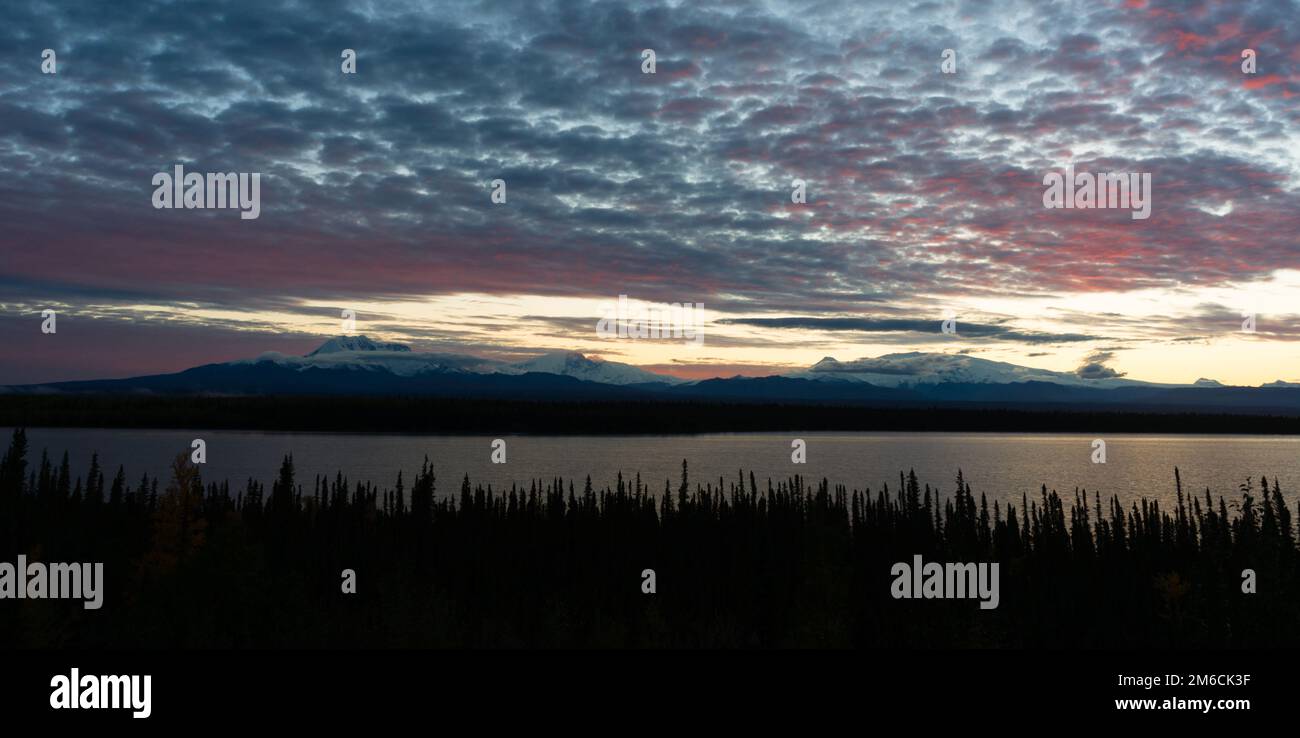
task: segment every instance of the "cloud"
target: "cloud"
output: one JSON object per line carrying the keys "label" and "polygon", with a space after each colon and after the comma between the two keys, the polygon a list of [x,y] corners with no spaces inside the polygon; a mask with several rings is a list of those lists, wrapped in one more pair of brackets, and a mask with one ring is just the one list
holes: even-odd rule
{"label": "cloud", "polygon": [[[873,333],[910,333],[939,335],[946,339],[941,330],[942,320],[933,320],[888,318],[816,317],[781,317],[777,318],[747,318],[723,319],[717,322],[732,325],[741,325],[779,329],[800,329],[826,331],[843,331]],[[1070,333],[1053,333],[1017,330],[1003,325],[959,322],[956,330],[962,337],[1036,344],[1082,342],[1098,340],[1099,336]]]}
{"label": "cloud", "polygon": [[[869,306],[917,307],[945,298],[999,299],[1247,285],[1296,264],[1300,212],[1297,95],[1300,89],[1300,21],[1283,0],[1197,5],[1155,0],[1136,10],[1113,3],[1012,1],[1002,5],[833,1],[806,8],[741,0],[722,4],[540,2],[527,8],[473,1],[367,5],[321,0],[309,12],[286,0],[179,3],[163,13],[132,4],[15,2],[8,4],[0,38],[12,64],[0,85],[0,250],[0,283],[38,300],[76,304],[95,294],[123,305],[211,304],[234,310],[332,300],[382,301],[462,293],[597,298],[622,293],[662,302],[696,301],[728,314],[845,315]],[[262,216],[250,222],[216,212],[152,209],[150,176],[178,163],[193,171],[262,172]],[[1153,217],[1139,224],[1120,211],[1042,209],[1042,175],[1071,162],[1090,171],[1153,173]],[[1111,325],[1056,334],[973,324],[958,329],[975,339],[1036,344],[1085,341],[1120,332]],[[747,325],[924,337],[932,326],[826,322]],[[22,50],[49,44],[59,52],[60,74],[43,76]],[[1268,73],[1246,80],[1232,58],[1249,45]],[[937,72],[941,48],[958,50],[958,75]],[[508,182],[508,203],[492,205],[487,184],[498,177]],[[642,75],[640,51],[651,46],[658,54],[658,74]],[[342,48],[358,51],[358,74],[339,73]],[[790,204],[790,181],[807,181],[808,205]],[[1300,341],[1300,335],[1273,323],[1261,338]]]}
{"label": "cloud", "polygon": [[1075,370],[1075,374],[1083,379],[1106,379],[1122,377],[1126,375],[1104,364],[1114,358],[1113,352],[1105,351],[1096,351],[1085,358],[1083,363]]}

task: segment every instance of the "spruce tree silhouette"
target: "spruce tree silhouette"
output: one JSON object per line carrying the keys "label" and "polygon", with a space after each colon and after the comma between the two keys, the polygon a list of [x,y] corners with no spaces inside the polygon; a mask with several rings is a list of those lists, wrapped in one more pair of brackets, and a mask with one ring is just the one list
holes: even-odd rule
{"label": "spruce tree silhouette", "polygon": [[[176,455],[162,494],[147,474],[132,486],[120,465],[104,498],[102,462],[94,456],[85,475],[73,475],[66,456],[56,470],[46,452],[29,471],[27,438],[19,428],[0,461],[0,527],[14,551],[49,561],[103,561],[113,604],[91,617],[66,603],[29,601],[22,608],[0,608],[0,645],[192,647],[466,646],[701,647],[879,646],[902,647],[1268,647],[1300,645],[1300,557],[1293,520],[1277,478],[1244,481],[1230,509],[1225,496],[1185,495],[1168,511],[1151,498],[1122,502],[1077,488],[1069,505],[1047,487],[1015,504],[992,503],[960,470],[948,496],[921,483],[914,470],[901,474],[899,487],[861,490],[795,475],[760,483],[752,474],[692,483],[685,459],[677,488],[666,478],[661,492],[619,475],[608,485],[551,478],[495,491],[463,477],[458,494],[440,494],[428,459],[411,481],[395,473],[392,488],[319,473],[304,491],[292,458],[284,457],[267,500],[260,482],[204,481],[186,453]],[[890,595],[890,568],[917,555],[939,562],[999,562],[1001,605],[987,612],[964,600],[894,600]],[[354,569],[365,584],[357,595],[340,595],[339,574]],[[641,590],[641,571],[656,570],[658,592],[649,598]],[[1255,594],[1242,593],[1242,570],[1253,569],[1261,585]],[[1181,473],[1174,471],[1173,492],[1182,494]]]}

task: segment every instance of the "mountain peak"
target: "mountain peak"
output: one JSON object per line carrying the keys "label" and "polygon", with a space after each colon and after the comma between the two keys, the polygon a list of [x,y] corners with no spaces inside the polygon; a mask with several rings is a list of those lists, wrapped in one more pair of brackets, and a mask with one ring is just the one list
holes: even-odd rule
{"label": "mountain peak", "polygon": [[1112,387],[1141,385],[1145,383],[1116,377],[1099,379],[1083,378],[1073,373],[1034,368],[962,354],[909,351],[842,361],[828,357],[819,361],[807,370],[791,372],[784,376],[822,380],[861,382],[880,387],[909,387],[948,384],[1020,384],[1030,382],[1041,382],[1076,387]]}
{"label": "mountain peak", "polygon": [[1281,380],[1277,380],[1272,382],[1262,384],[1261,387],[1278,387],[1283,388],[1296,387],[1300,387],[1300,382],[1296,382]]}
{"label": "mountain peak", "polygon": [[315,350],[305,356],[310,357],[333,353],[367,351],[411,352],[410,347],[404,344],[374,341],[365,335],[355,336],[338,336],[328,340]]}
{"label": "mountain peak", "polygon": [[564,375],[584,380],[612,384],[662,383],[673,384],[682,382],[679,378],[654,373],[635,366],[594,357],[588,357],[578,351],[568,350],[557,350],[511,365],[516,370],[522,372],[537,372]]}
{"label": "mountain peak", "polygon": [[523,370],[562,374],[594,368],[603,362],[599,360],[589,358],[579,352],[571,350],[558,350],[545,353],[515,365]]}
{"label": "mountain peak", "polygon": [[542,354],[535,358],[551,357],[578,360],[602,361],[598,358],[590,358],[578,351],[561,349]]}

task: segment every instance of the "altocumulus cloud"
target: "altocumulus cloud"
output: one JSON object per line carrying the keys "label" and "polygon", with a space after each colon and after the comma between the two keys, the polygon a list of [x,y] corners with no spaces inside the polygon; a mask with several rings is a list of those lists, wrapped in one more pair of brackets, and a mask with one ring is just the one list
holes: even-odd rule
{"label": "altocumulus cloud", "polygon": [[[740,0],[726,5],[579,0],[528,5],[460,1],[404,4],[246,0],[152,4],[14,0],[0,29],[0,218],[5,223],[0,281],[34,300],[69,303],[88,293],[129,304],[230,308],[353,299],[376,301],[465,293],[699,301],[723,311],[849,314],[866,302],[906,307],[935,294],[1007,298],[1247,283],[1297,263],[1300,155],[1279,145],[1298,134],[1300,24],[1290,4],[1268,1],[1201,5],[1191,14],[1180,1],[960,4],[833,1],[810,6]],[[1155,211],[1139,230],[1121,213],[1041,209],[1041,177],[1067,156],[1096,171],[1150,171],[1156,184]],[[264,209],[254,228],[206,213],[149,209],[148,178],[178,162],[195,171],[262,172]],[[994,325],[968,325],[969,336],[1029,344],[1084,341],[1105,328],[1048,334]],[[830,318],[819,330],[918,331],[908,320],[837,324]],[[1245,80],[1234,60],[1246,45],[1256,50],[1270,73]],[[509,205],[488,207],[487,184],[498,177],[510,183]],[[59,75],[35,73],[45,45],[59,52]],[[959,74],[937,73],[942,48],[958,50]],[[339,51],[357,49],[358,75],[339,74]],[[658,51],[658,74],[640,74],[640,50]],[[807,206],[790,204],[790,181],[808,182]]]}

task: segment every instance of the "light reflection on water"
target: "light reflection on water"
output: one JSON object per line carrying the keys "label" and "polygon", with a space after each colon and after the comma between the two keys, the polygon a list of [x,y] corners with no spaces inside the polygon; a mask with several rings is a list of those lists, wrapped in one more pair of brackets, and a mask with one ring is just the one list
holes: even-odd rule
{"label": "light reflection on water", "polygon": [[[1300,476],[1300,438],[1275,436],[1186,436],[1131,434],[1105,434],[1107,464],[1091,463],[1093,435],[1061,434],[887,433],[714,434],[691,436],[506,436],[507,464],[491,464],[491,436],[451,436],[36,428],[29,430],[29,470],[38,463],[42,449],[48,449],[55,465],[67,450],[74,474],[85,475],[92,451],[98,451],[110,481],[120,463],[133,486],[143,473],[164,476],[175,453],[188,450],[192,439],[203,438],[207,444],[207,463],[202,470],[205,481],[229,480],[235,493],[249,476],[271,485],[283,454],[293,453],[299,481],[309,492],[316,473],[332,478],[340,469],[350,481],[367,480],[390,488],[402,469],[407,486],[426,455],[435,467],[440,495],[458,493],[463,475],[499,490],[515,482],[527,488],[531,479],[571,478],[579,489],[588,474],[596,487],[613,486],[619,470],[629,482],[639,471],[643,482],[658,494],[667,480],[676,491],[683,459],[688,459],[692,484],[735,480],[739,469],[754,473],[760,486],[798,474],[875,492],[885,483],[896,490],[900,471],[915,469],[921,481],[950,494],[959,467],[977,495],[1018,503],[1023,492],[1036,495],[1041,485],[1072,496],[1075,486],[1127,501],[1143,496],[1169,504],[1175,499],[1174,466],[1180,467],[1185,492],[1203,495],[1206,487],[1233,500],[1246,477],[1279,476],[1284,496],[1293,501]],[[798,437],[807,441],[807,464],[791,463],[791,439]]]}

